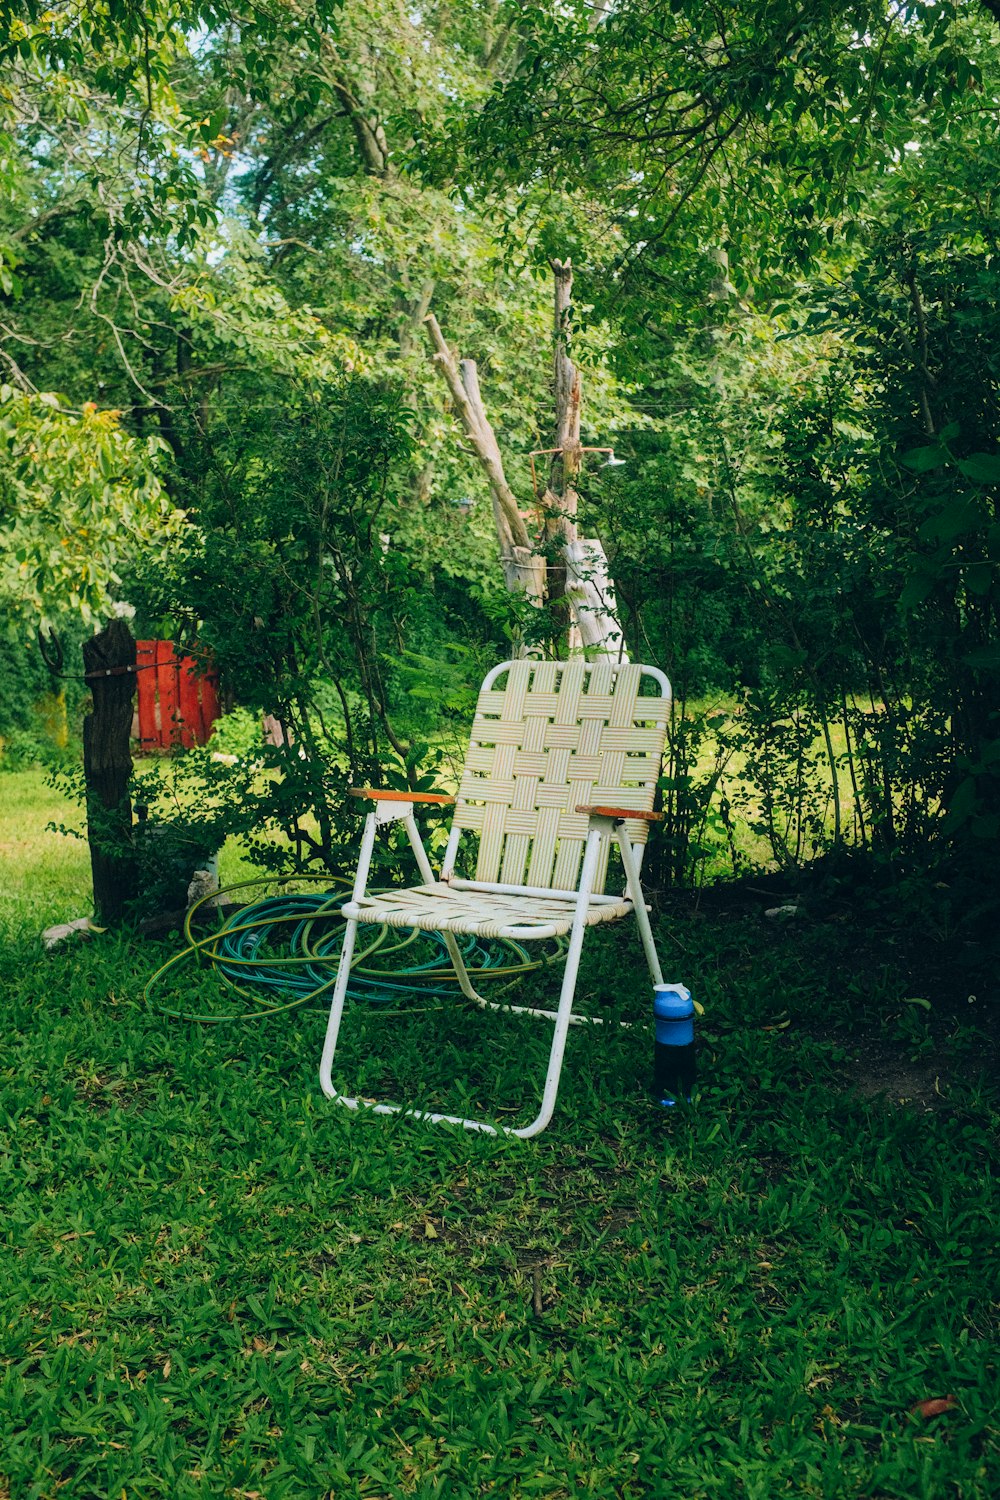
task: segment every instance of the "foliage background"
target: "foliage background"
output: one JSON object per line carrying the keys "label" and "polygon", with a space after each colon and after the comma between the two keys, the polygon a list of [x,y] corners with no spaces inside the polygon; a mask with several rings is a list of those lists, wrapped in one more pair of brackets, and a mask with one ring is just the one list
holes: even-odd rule
{"label": "foliage background", "polygon": [[[997,715],[997,204],[992,166],[998,103],[994,6],[969,0],[879,8],[859,0],[712,7],[640,1],[543,7],[457,0],[411,10],[399,4],[115,4],[5,8],[0,199],[6,378],[0,488],[8,519],[3,598],[12,619],[93,614],[114,596],[138,604],[140,628],[209,641],[242,702],[283,716],[323,768],[318,786],[291,798],[289,830],[325,813],[331,781],[390,762],[404,783],[434,775],[439,683],[458,714],[482,665],[503,652],[515,623],[496,568],[488,496],[429,361],[421,321],[431,308],[461,354],[475,358],[515,492],[531,500],[526,453],[551,442],[549,257],[571,255],[577,272],[571,347],[584,379],[584,441],[614,442],[628,468],[585,475],[585,514],[611,554],[631,648],[669,668],[679,700],[663,790],[668,824],[653,864],[664,880],[697,881],[723,860],[796,867],[817,854],[864,853],[897,887],[913,870],[985,883],[975,910],[989,921],[992,842],[1000,826]],[[337,817],[318,842],[328,858]]]}

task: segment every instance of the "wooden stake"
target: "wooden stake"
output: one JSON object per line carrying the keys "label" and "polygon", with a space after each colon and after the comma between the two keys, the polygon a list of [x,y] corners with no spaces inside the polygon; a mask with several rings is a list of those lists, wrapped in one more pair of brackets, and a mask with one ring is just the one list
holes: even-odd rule
{"label": "wooden stake", "polygon": [[132,808],[128,790],[133,764],[129,747],[135,688],[136,642],[123,620],[113,620],[104,630],[83,645],[83,657],[94,706],[84,720],[83,736],[88,828],[96,916],[104,925],[121,922],[127,903],[138,894],[137,872],[134,859],[127,851],[132,835]]}
{"label": "wooden stake", "polygon": [[507,587],[512,591],[521,590],[538,605],[543,601],[545,592],[545,560],[535,552],[517,500],[506,479],[498,443],[486,413],[480,391],[476,363],[470,360],[458,362],[446,342],[435,317],[429,314],[424,321],[435,349],[434,361],[443,375],[463,426],[489,482],[503,570]]}

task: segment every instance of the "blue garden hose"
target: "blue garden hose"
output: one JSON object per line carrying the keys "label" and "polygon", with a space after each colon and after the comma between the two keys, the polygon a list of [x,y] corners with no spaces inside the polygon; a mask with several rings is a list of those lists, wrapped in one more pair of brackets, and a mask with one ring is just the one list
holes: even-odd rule
{"label": "blue garden hose", "polygon": [[[148,980],[142,995],[150,1007],[172,1018],[206,1024],[263,1017],[308,1006],[330,991],[335,983],[344,930],[339,909],[349,897],[348,889],[286,893],[264,897],[231,914],[209,936],[195,937],[191,924],[200,907],[223,896],[264,885],[288,884],[288,878],[266,877],[234,885],[205,897],[190,908],[183,924],[186,947],[163,964]],[[433,1010],[460,993],[442,933],[395,928],[376,926],[370,943],[355,953],[347,994],[350,999],[386,1008],[397,1002],[408,1011],[424,1008],[414,1003],[417,997],[434,1001]],[[169,971],[191,958],[208,967],[226,988],[252,1004],[252,1010],[207,1014],[182,1011],[152,999],[152,993]],[[509,939],[481,939],[473,935],[457,936],[462,957],[475,980],[507,980],[502,989],[527,974],[563,957],[565,942],[550,945],[540,959],[532,959],[525,948]],[[421,961],[399,966],[397,957],[412,947]],[[330,887],[330,875],[292,876],[293,881],[322,881]],[[368,963],[377,953],[382,967]]]}

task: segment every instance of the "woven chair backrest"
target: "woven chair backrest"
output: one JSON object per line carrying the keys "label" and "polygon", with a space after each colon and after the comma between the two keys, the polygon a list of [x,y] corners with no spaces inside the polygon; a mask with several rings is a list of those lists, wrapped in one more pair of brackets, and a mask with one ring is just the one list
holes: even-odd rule
{"label": "woven chair backrest", "polygon": [[[480,842],[475,880],[566,891],[576,888],[589,823],[587,815],[575,812],[577,805],[605,805],[651,811],[660,770],[670,703],[669,683],[660,671],[640,664],[522,661],[503,663],[488,674],[480,691],[468,753],[459,787],[453,828],[477,832]],[[645,843],[649,826],[640,819],[625,824],[632,844]],[[604,890],[609,840],[604,842],[595,891]],[[656,696],[641,695],[644,683],[656,688]]]}

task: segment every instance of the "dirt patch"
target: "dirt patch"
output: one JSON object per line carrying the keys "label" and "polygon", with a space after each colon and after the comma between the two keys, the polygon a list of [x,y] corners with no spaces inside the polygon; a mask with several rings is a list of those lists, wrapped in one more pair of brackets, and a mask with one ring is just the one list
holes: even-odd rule
{"label": "dirt patch", "polygon": [[[876,1035],[855,1037],[847,1044],[848,1059],[838,1069],[849,1091],[864,1099],[881,1099],[888,1105],[928,1113],[953,1107],[955,1087],[974,1086],[996,1080],[1000,1066],[1000,1017],[994,1011],[977,1017],[977,1047],[957,1053],[949,1044],[951,1028],[947,1017],[928,1021],[928,1032],[934,1046],[915,1059],[906,1044]],[[844,1049],[844,1035],[810,1026],[809,1033],[819,1040]]]}
{"label": "dirt patch", "polygon": [[929,1113],[948,1104],[948,1087],[952,1080],[951,1072],[943,1071],[940,1062],[912,1063],[888,1053],[880,1054],[873,1048],[871,1053],[858,1061],[847,1073],[853,1092],[863,1098],[883,1098],[889,1105],[910,1106],[922,1113]]}

